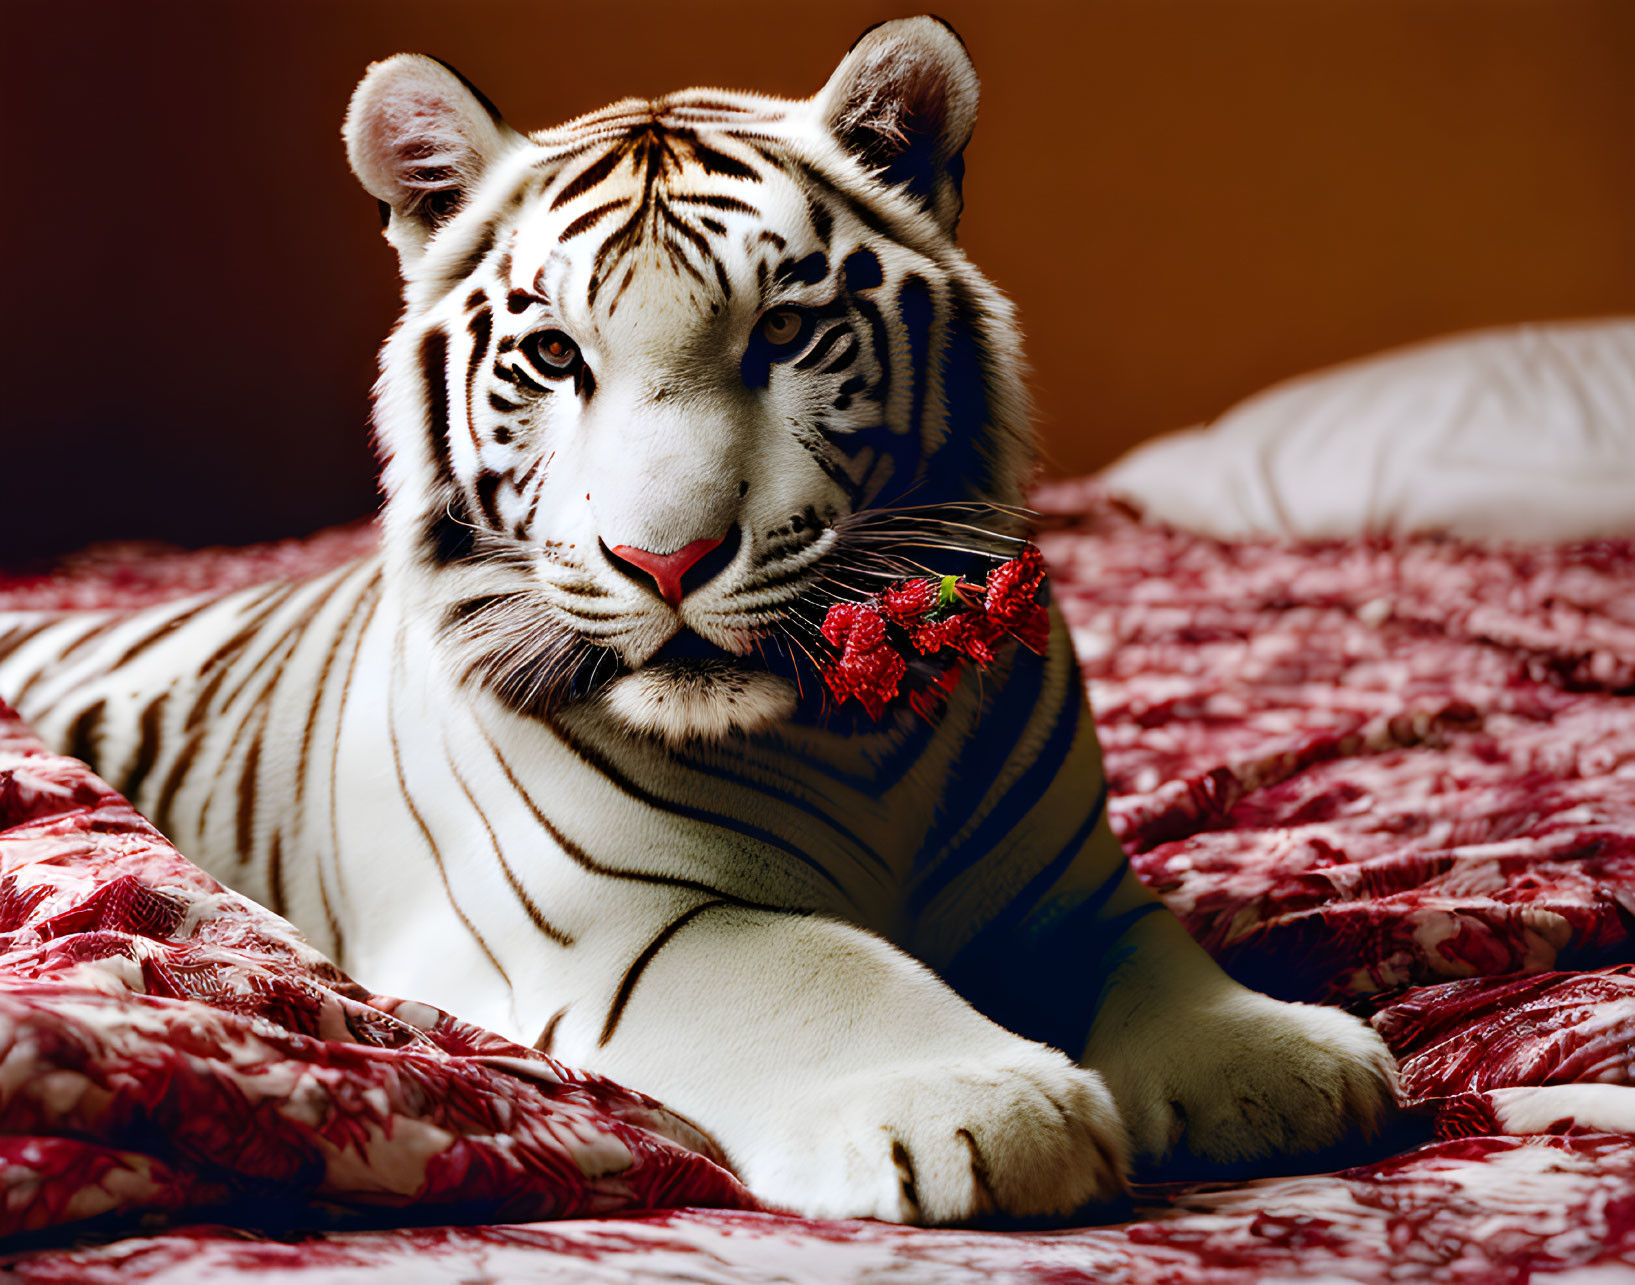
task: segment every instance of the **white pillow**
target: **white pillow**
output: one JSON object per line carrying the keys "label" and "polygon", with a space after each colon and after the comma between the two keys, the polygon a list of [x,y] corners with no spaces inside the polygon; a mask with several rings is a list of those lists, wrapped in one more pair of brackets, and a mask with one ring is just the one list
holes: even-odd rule
{"label": "white pillow", "polygon": [[1168,434],[1136,448],[1103,474],[1111,488],[1163,522],[1227,539],[1265,532],[1299,539],[1426,531],[1519,541],[1557,541],[1635,534],[1635,317],[1509,327],[1427,342],[1286,381],[1241,403],[1211,425]]}

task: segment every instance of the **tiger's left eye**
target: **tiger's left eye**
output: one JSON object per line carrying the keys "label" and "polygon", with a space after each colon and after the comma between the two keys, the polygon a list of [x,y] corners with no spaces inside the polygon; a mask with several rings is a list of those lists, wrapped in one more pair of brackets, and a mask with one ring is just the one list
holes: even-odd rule
{"label": "tiger's left eye", "polygon": [[792,309],[777,309],[767,314],[760,323],[760,328],[763,338],[774,346],[784,346],[794,341],[802,331],[802,316]]}
{"label": "tiger's left eye", "polygon": [[523,349],[540,372],[550,378],[564,378],[575,374],[580,362],[580,353],[573,341],[561,331],[549,331],[531,337],[522,344]]}

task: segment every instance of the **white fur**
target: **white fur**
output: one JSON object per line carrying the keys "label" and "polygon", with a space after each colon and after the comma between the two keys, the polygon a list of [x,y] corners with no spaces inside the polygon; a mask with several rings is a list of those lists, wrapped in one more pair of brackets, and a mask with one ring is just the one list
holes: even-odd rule
{"label": "white fur", "polygon": [[1110,990],[1093,1028],[1085,1057],[1103,1073],[1118,1102],[1136,1153],[1162,1161],[1181,1145],[1209,1161],[1230,1162],[1317,1149],[1338,1142],[1357,1120],[1371,1128],[1382,1102],[1396,1087],[1395,1063],[1376,1033],[1364,1023],[1336,1009],[1277,1001],[1232,982],[1171,916],[1153,916],[1138,928],[1138,959]]}
{"label": "white fur", "polygon": [[706,669],[646,666],[616,681],[607,689],[604,697],[610,712],[633,732],[655,736],[675,746],[698,740],[719,740],[733,733],[752,734],[767,731],[791,718],[796,704],[796,691],[786,679],[735,668]]}

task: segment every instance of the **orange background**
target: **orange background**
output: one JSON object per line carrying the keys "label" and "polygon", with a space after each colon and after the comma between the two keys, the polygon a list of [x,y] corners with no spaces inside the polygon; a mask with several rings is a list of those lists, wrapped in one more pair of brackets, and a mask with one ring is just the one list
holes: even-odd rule
{"label": "orange background", "polygon": [[[976,260],[1019,301],[1030,339],[1044,438],[1054,472],[1089,470],[1153,433],[1208,418],[1272,379],[1393,344],[1472,325],[1635,310],[1635,4],[1625,0],[937,0],[969,45],[984,83],[983,115],[970,151],[963,238]],[[555,122],[619,97],[708,82],[799,96],[816,90],[862,27],[903,10],[876,1],[556,4],[494,0],[190,0],[12,3],[5,10],[5,178],[0,204],[6,271],[0,558],[55,551],[118,535],[204,543],[296,534],[370,509],[373,469],[363,434],[374,351],[396,312],[393,256],[379,239],[374,206],[349,177],[337,133],[349,92],[369,60],[411,48],[457,64],[524,129]]]}

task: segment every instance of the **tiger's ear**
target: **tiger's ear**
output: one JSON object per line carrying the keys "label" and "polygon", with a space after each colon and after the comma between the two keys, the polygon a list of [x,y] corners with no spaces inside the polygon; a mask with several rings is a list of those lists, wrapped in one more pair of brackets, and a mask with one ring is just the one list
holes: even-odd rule
{"label": "tiger's ear", "polygon": [[815,101],[821,118],[838,142],[888,185],[901,186],[919,200],[949,234],[955,230],[962,205],[963,152],[975,128],[980,84],[964,46],[952,28],[940,19],[922,16],[879,23],[859,37]]}
{"label": "tiger's ear", "polygon": [[424,55],[401,54],[372,65],[353,94],[343,129],[351,168],[363,187],[381,203],[387,237],[406,260],[419,250],[437,226],[457,211],[495,159],[526,141],[503,121],[493,105],[452,68]]}

